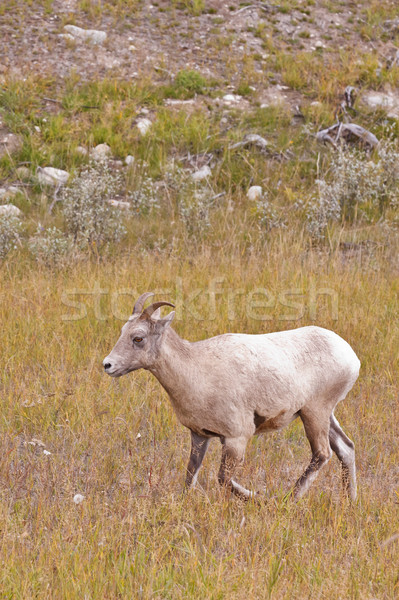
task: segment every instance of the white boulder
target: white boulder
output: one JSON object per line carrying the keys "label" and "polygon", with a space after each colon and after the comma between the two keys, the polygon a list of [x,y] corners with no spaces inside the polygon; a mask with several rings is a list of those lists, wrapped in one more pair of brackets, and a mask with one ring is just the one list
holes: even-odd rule
{"label": "white boulder", "polygon": [[0,205],[0,216],[9,215],[15,216],[17,217],[21,217],[23,213],[22,212],[19,208],[12,204],[6,204],[4,205]]}
{"label": "white boulder", "polygon": [[65,25],[64,30],[69,34],[76,40],[87,41],[93,44],[101,44],[105,41],[107,37],[107,33],[103,31],[87,29],[83,29],[74,25]]}
{"label": "white boulder", "polygon": [[58,186],[66,184],[69,178],[70,174],[64,170],[51,167],[45,167],[43,168],[39,166],[36,171],[36,173],[38,180],[41,185]]}
{"label": "white boulder", "polygon": [[204,166],[192,174],[191,176],[194,181],[200,181],[207,178],[211,176],[211,170],[209,166],[205,165]]}
{"label": "white boulder", "polygon": [[262,197],[263,191],[261,186],[251,186],[248,190],[246,195],[249,200],[254,201],[259,199]]}
{"label": "white boulder", "polygon": [[104,143],[96,145],[91,152],[91,157],[95,160],[106,160],[112,154],[111,149],[109,145],[105,143]]}
{"label": "white boulder", "polygon": [[151,120],[147,118],[142,118],[138,119],[136,124],[139,131],[142,136],[145,136],[150,128],[152,124]]}

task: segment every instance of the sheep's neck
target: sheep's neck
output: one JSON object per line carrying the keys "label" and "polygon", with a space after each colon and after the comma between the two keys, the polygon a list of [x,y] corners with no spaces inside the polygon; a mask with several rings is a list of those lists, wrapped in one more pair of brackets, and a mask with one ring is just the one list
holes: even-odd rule
{"label": "sheep's neck", "polygon": [[158,380],[168,393],[173,403],[181,403],[178,401],[188,395],[190,387],[190,382],[198,369],[198,365],[193,355],[193,344],[179,337],[177,333],[169,327],[164,334],[160,351],[159,356],[154,365],[149,369]]}

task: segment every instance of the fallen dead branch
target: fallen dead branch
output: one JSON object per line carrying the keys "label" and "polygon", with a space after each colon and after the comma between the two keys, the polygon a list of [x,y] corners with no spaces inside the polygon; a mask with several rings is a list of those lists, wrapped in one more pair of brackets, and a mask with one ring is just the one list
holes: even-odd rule
{"label": "fallen dead branch", "polygon": [[343,123],[339,122],[328,128],[319,131],[316,136],[318,142],[323,143],[330,143],[337,150],[339,143],[355,144],[367,150],[373,150],[378,146],[379,141],[375,135],[359,125],[352,123]]}

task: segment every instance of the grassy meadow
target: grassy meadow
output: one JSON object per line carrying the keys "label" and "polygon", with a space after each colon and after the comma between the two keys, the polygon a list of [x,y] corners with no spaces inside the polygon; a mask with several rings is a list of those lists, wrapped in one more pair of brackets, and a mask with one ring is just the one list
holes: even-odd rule
{"label": "grassy meadow", "polygon": [[[244,598],[396,598],[398,591],[398,542],[390,538],[398,532],[398,471],[399,451],[397,437],[398,281],[393,279],[384,254],[364,269],[355,261],[344,264],[340,256],[324,256],[312,251],[300,258],[300,246],[293,241],[276,240],[267,251],[245,258],[229,247],[214,261],[208,252],[200,252],[193,262],[184,257],[161,259],[127,256],[104,265],[91,263],[59,273],[22,266],[1,270],[1,311],[3,358],[1,413],[1,555],[1,588],[3,598]],[[199,485],[184,498],[181,492],[189,449],[189,432],[177,423],[165,392],[151,375],[142,371],[114,381],[103,374],[101,362],[118,337],[122,319],[131,309],[135,290],[161,290],[158,298],[179,299],[176,331],[191,340],[228,331],[261,332],[315,323],[334,329],[352,344],[363,362],[360,379],[348,398],[337,410],[339,420],[356,445],[360,497],[352,507],[340,494],[339,463],[334,456],[304,499],[296,504],[284,501],[284,495],[308,463],[309,448],[299,421],[280,433],[254,439],[248,446],[246,462],[238,480],[264,493],[262,506],[223,497],[216,480],[221,445],[214,440],[199,477]],[[254,308],[246,303],[251,290],[268,289],[267,307]],[[241,288],[246,292],[228,305],[228,293]],[[338,304],[334,312],[326,289],[335,291]],[[72,500],[77,492],[86,498],[77,506]],[[309,318],[309,310],[317,311],[315,320]],[[288,289],[297,296],[282,296]],[[72,301],[84,306],[65,306]]]}
{"label": "grassy meadow", "polygon": [[[13,151],[0,153],[0,188],[18,187],[12,199],[2,196],[1,205],[10,202],[23,211],[20,220],[0,220],[0,312],[2,363],[0,384],[0,599],[27,600],[161,599],[392,600],[399,597],[399,339],[398,214],[399,180],[398,120],[359,101],[343,116],[373,132],[382,142],[374,152],[334,149],[317,143],[316,131],[334,124],[345,86],[356,86],[358,92],[399,88],[399,67],[378,56],[377,42],[399,46],[399,33],[384,28],[385,21],[399,17],[399,8],[390,1],[351,3],[272,1],[272,15],[243,30],[222,29],[227,16],[219,16],[217,3],[194,1],[154,3],[150,21],[160,34],[178,36],[179,21],[188,23],[184,42],[209,18],[213,29],[203,44],[204,56],[215,60],[214,77],[191,66],[143,65],[133,79],[110,73],[88,78],[73,69],[63,78],[46,69],[18,74],[7,68],[0,70],[0,131],[18,135],[19,143]],[[175,330],[192,341],[227,332],[262,333],[314,324],[334,330],[351,344],[362,362],[360,378],[346,400],[337,407],[336,416],[356,447],[359,494],[353,505],[342,495],[339,463],[335,455],[303,499],[295,503],[285,497],[310,460],[310,449],[299,419],[284,431],[252,439],[237,481],[262,494],[260,504],[227,497],[217,484],[221,443],[213,439],[194,490],[181,495],[190,446],[190,433],[177,422],[166,393],[151,374],[140,371],[115,380],[103,374],[102,361],[114,345],[137,297],[147,290],[176,305]],[[132,32],[146,6],[137,0],[99,2],[83,0],[59,18],[57,33],[66,23],[101,29],[108,25],[120,36]],[[9,0],[9,11],[0,6],[0,27],[11,26],[16,41],[30,23],[26,7],[48,20],[58,2]],[[342,44],[324,34],[325,49],[308,47],[315,8],[334,16],[349,9],[347,28],[339,26]],[[59,193],[39,181],[36,167],[67,169],[71,180]],[[251,33],[267,54],[248,50],[240,60],[231,52],[229,39]],[[290,103],[261,104],[261,90],[279,84],[292,96]],[[104,142],[110,147],[108,159],[86,175],[93,147]],[[304,28],[296,39],[284,32],[281,24],[292,11]],[[265,137],[267,146],[238,145],[249,133]],[[50,57],[60,42],[52,33],[41,33]],[[205,165],[211,166],[207,179],[195,182],[191,175]],[[241,94],[240,104],[225,105],[224,94]],[[136,125],[143,116],[152,123],[144,136]],[[251,185],[263,187],[259,199],[246,196]],[[130,202],[129,210],[109,207],[113,200]],[[229,10],[241,18],[244,5],[233,3]],[[79,47],[69,39],[64,55]],[[102,197],[93,197],[97,177]]]}

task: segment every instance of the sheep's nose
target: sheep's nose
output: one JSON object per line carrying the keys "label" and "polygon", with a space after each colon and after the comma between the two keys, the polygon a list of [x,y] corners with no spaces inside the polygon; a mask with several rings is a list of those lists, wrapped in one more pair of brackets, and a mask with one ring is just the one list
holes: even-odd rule
{"label": "sheep's nose", "polygon": [[103,366],[105,371],[107,371],[111,369],[113,365],[112,362],[108,356],[103,360]]}

